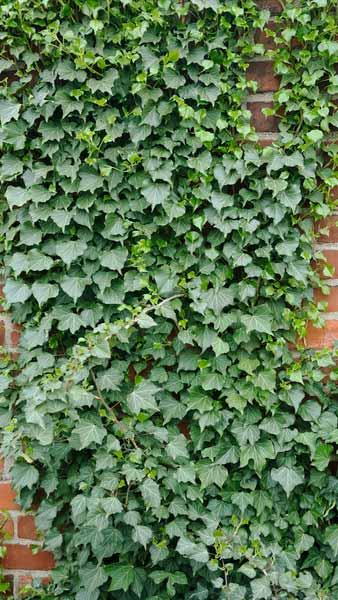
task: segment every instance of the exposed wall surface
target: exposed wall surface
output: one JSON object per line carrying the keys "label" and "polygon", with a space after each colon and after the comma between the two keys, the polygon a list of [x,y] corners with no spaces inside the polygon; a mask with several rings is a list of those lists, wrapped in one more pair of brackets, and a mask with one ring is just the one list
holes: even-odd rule
{"label": "exposed wall surface", "polygon": [[[13,585],[14,595],[18,596],[19,588],[30,582],[32,576],[44,580],[53,566],[53,557],[49,552],[41,551],[36,551],[36,546],[40,543],[35,529],[33,517],[22,513],[15,501],[15,495],[10,485],[8,465],[1,461],[0,466],[0,511],[8,511],[9,516],[6,527],[12,538],[7,542],[7,553],[3,563],[7,575]],[[319,348],[332,345],[338,338],[338,228],[336,224],[338,217],[338,212],[336,217],[332,216],[326,219],[319,225],[318,229],[326,228],[328,235],[321,235],[318,239],[318,250],[322,251],[328,260],[336,268],[336,275],[327,281],[331,293],[327,296],[323,296],[320,292],[316,293],[317,300],[324,300],[328,302],[328,308],[325,317],[325,326],[322,330],[310,326],[307,340],[307,344],[312,347]],[[249,96],[247,106],[251,112],[254,125],[259,135],[260,143],[265,146],[270,144],[277,138],[278,122],[276,117],[265,117],[262,109],[272,107],[273,92],[278,89],[278,77],[274,74],[272,63],[265,58],[254,60],[250,65],[248,71],[248,77],[258,82],[257,92]],[[19,331],[11,321],[10,316],[2,312],[0,316],[0,342],[8,351],[15,352],[17,347],[19,336]],[[274,0],[260,2],[263,8],[270,8],[273,27],[273,16],[278,10],[278,3]],[[271,40],[267,38],[261,33],[257,33],[257,41],[264,43],[267,48],[271,47]]]}

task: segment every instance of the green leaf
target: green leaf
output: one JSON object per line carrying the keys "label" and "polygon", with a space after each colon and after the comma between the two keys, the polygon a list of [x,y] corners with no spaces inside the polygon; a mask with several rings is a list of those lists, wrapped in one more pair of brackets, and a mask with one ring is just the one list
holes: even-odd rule
{"label": "green leaf", "polygon": [[91,594],[100,587],[108,580],[108,576],[105,570],[102,566],[96,565],[89,563],[80,569],[79,575],[82,587],[85,587],[89,594]]}
{"label": "green leaf", "polygon": [[154,412],[158,410],[157,403],[154,397],[160,389],[151,382],[147,380],[142,380],[139,384],[135,386],[134,390],[127,397],[127,403],[129,408],[132,413],[137,414],[142,410],[146,410]]}
{"label": "green leaf", "polygon": [[67,295],[71,297],[74,301],[76,303],[78,299],[82,296],[88,282],[87,278],[72,277],[66,276],[60,283],[61,288],[65,291]]}
{"label": "green leaf", "polygon": [[109,587],[109,591],[115,591],[122,590],[126,593],[134,581],[135,575],[135,570],[134,565],[128,564],[117,564],[106,567],[106,571],[111,578],[111,582]]}
{"label": "green leaf", "polygon": [[206,547],[202,544],[195,543],[191,541],[185,537],[180,537],[176,547],[177,552],[183,556],[200,563],[207,563],[209,559],[209,555]]}
{"label": "green leaf", "polygon": [[338,525],[331,525],[327,527],[326,527],[324,535],[324,542],[328,544],[331,548],[334,554],[334,556],[338,556]]}
{"label": "green leaf", "polygon": [[159,485],[153,480],[148,478],[140,485],[140,490],[143,498],[147,506],[154,508],[158,508],[161,503],[161,497],[159,489]]}
{"label": "green leaf", "polygon": [[29,201],[30,197],[28,190],[20,187],[12,186],[8,186],[8,187],[5,193],[5,197],[7,201],[9,206],[11,209],[15,206],[21,207]]}
{"label": "green leaf", "polygon": [[153,533],[151,529],[148,527],[140,525],[136,525],[133,530],[132,537],[134,541],[134,542],[139,543],[145,548],[146,548],[152,538]]}
{"label": "green leaf", "polygon": [[262,315],[256,314],[248,315],[250,314],[241,316],[241,321],[245,327],[248,333],[254,331],[262,333],[272,334],[271,327],[272,320],[271,316],[267,315]]}
{"label": "green leaf", "polygon": [[296,468],[285,466],[283,466],[278,469],[271,469],[271,475],[272,479],[280,484],[283,488],[286,493],[287,497],[289,497],[291,492],[293,491],[296,486],[301,485],[304,481],[304,474],[300,468]]}
{"label": "green leaf", "polygon": [[272,592],[269,581],[268,577],[262,577],[254,580],[250,583],[251,587],[253,600],[260,600],[258,599],[270,600],[272,596]]}
{"label": "green leaf", "polygon": [[57,242],[55,250],[56,254],[61,258],[64,263],[68,266],[77,259],[81,256],[83,256],[83,254],[87,248],[87,244],[82,241],[70,241],[66,242]]}
{"label": "green leaf", "polygon": [[116,270],[120,273],[128,257],[128,253],[127,249],[121,247],[114,250],[103,253],[101,261],[101,265],[111,270]]}
{"label": "green leaf", "polygon": [[330,444],[321,444],[317,446],[312,460],[312,464],[320,471],[324,471],[327,467],[333,454],[333,446]]}
{"label": "green leaf", "polygon": [[228,476],[228,471],[224,466],[216,464],[210,463],[198,467],[198,475],[202,485],[202,489],[203,489],[213,484],[217,485],[221,489]]}
{"label": "green leaf", "polygon": [[218,315],[226,306],[233,304],[234,300],[234,294],[232,290],[224,288],[217,287],[209,290],[204,294],[203,299],[206,303],[206,306],[211,309]]}
{"label": "green leaf", "polygon": [[99,426],[94,423],[84,420],[80,420],[80,421],[73,430],[72,434],[71,441],[72,446],[78,450],[81,450],[88,447],[94,443],[100,445],[103,441],[106,436],[106,430],[102,427]]}
{"label": "green leaf", "polygon": [[26,302],[31,295],[31,291],[27,284],[23,283],[20,281],[16,281],[11,279],[7,279],[4,288],[4,293],[7,300],[11,304],[19,302],[22,303]]}
{"label": "green leaf", "polygon": [[314,129],[306,133],[308,139],[313,142],[316,143],[322,140],[324,136],[323,132],[321,130],[317,129]]}
{"label": "green leaf", "polygon": [[30,489],[35,485],[39,478],[39,473],[37,469],[32,465],[25,463],[20,462],[15,464],[12,470],[12,475],[14,487],[20,490],[26,487]]}
{"label": "green leaf", "polygon": [[162,205],[167,198],[168,198],[170,193],[170,189],[169,185],[165,184],[152,184],[142,190],[142,194],[145,198],[147,202],[151,205],[152,209],[158,205]]}
{"label": "green leaf", "polygon": [[15,120],[18,119],[20,108],[20,104],[9,100],[0,100],[0,122],[2,126],[4,125],[13,119]]}
{"label": "green leaf", "polygon": [[33,295],[38,302],[40,306],[49,300],[49,299],[54,298],[58,295],[59,289],[57,285],[50,284],[46,283],[39,283],[35,282],[32,286],[32,291]]}

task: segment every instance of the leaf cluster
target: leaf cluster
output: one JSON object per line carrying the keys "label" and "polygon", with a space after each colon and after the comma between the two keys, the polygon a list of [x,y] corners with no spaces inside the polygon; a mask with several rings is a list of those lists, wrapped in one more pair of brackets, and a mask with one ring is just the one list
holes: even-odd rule
{"label": "leaf cluster", "polygon": [[254,39],[255,29],[267,27],[270,13],[258,9],[253,0],[220,1],[132,0],[3,1],[0,7],[2,38],[0,118],[3,268],[7,303],[16,321],[24,324],[19,357],[1,357],[1,416],[4,426],[3,453],[14,458],[12,477],[24,509],[39,501],[35,522],[58,562],[49,591],[27,591],[28,597],[67,600],[262,600],[334,600],[338,593],[338,528],[335,511],[338,489],[334,457],[338,441],[338,408],[335,393],[337,351],[307,351],[302,344],[308,320],[322,324],[321,309],[312,300],[312,287],[325,287],[314,269],[314,221],[331,213],[330,189],[337,183],[334,167],[337,147],[326,137],[337,124],[333,111],[337,87],[334,4],[324,0],[289,2],[275,24],[272,57],[281,80],[275,109],[280,117],[279,142],[262,149],[243,103],[256,86],[246,76],[249,60],[265,51]]}

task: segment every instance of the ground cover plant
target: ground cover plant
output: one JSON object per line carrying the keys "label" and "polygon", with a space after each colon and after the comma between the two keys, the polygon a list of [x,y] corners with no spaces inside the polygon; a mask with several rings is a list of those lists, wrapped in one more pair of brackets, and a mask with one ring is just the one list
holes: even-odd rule
{"label": "ground cover plant", "polygon": [[4,425],[3,453],[14,458],[12,477],[24,509],[37,505],[37,524],[57,562],[49,589],[27,592],[30,598],[73,600],[179,600],[336,599],[338,594],[338,526],[336,512],[338,483],[332,458],[338,443],[335,351],[303,349],[307,321],[321,322],[320,309],[312,300],[312,287],[321,286],[319,273],[314,268],[314,222],[332,211],[331,188],[338,184],[334,171],[337,147],[331,137],[337,122],[333,100],[338,91],[336,6],[328,0],[287,1],[270,34],[277,43],[271,53],[281,84],[273,109],[280,117],[280,141],[262,149],[243,103],[256,86],[246,78],[249,60],[266,52],[254,39],[254,31],[267,25],[270,15],[251,0],[115,0],[4,0],[1,4],[1,124],[2,248],[6,300],[15,320],[23,325],[19,356],[1,358],[1,414]]}

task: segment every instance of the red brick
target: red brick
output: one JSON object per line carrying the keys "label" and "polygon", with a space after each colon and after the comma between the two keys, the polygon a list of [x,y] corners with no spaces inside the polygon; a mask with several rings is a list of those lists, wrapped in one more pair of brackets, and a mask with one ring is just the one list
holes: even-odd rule
{"label": "red brick", "polygon": [[5,325],[4,321],[0,321],[0,346],[5,346]]}
{"label": "red brick", "polygon": [[271,14],[277,14],[281,13],[282,9],[282,7],[278,0],[257,0],[257,5],[262,9],[269,9]]}
{"label": "red brick", "polygon": [[38,570],[51,570],[54,566],[54,559],[52,553],[45,551],[41,551],[35,554],[33,554],[29,546],[17,544],[7,544],[6,547],[7,552],[3,560],[3,567],[7,569]]}
{"label": "red brick", "polygon": [[20,339],[21,332],[21,328],[20,325],[16,324],[12,324],[11,337],[11,346],[14,347],[18,346]]}
{"label": "red brick", "polygon": [[321,235],[316,239],[320,243],[331,243],[338,242],[338,215],[333,215],[326,218],[316,223],[315,228],[316,234],[322,229],[328,229],[328,235]]}
{"label": "red brick", "polygon": [[334,200],[338,200],[338,186],[337,186],[333,188],[332,188],[331,192],[331,196]]}
{"label": "red brick", "polygon": [[338,247],[337,250],[322,250],[322,252],[326,259],[328,263],[334,267],[334,277],[338,275]]}
{"label": "red brick", "polygon": [[5,519],[5,517],[1,522],[1,530],[7,534],[8,534],[9,537],[13,537],[14,533],[14,524],[13,520],[9,517]]}
{"label": "red brick", "polygon": [[267,29],[273,30],[277,27],[273,21],[271,21],[266,24],[265,30],[257,29],[254,36],[255,42],[258,43],[263,44],[266,50],[273,49],[275,49],[276,46],[272,37],[268,36],[266,32]]}
{"label": "red brick", "polygon": [[338,320],[326,320],[324,328],[316,328],[311,324],[309,324],[305,344],[307,347],[316,348],[332,347],[338,338]]}
{"label": "red brick", "polygon": [[254,80],[258,82],[257,92],[270,92],[278,90],[280,81],[280,78],[274,73],[273,64],[271,61],[258,61],[250,63],[250,64],[246,73],[248,80]]}
{"label": "red brick", "polygon": [[33,516],[27,515],[23,516],[19,516],[18,521],[18,537],[25,539],[36,540],[38,538],[34,520]]}
{"label": "red brick", "polygon": [[0,510],[18,510],[20,509],[19,505],[15,501],[16,495],[9,482],[0,482]]}
{"label": "red brick", "polygon": [[257,132],[273,132],[278,131],[278,123],[279,119],[275,116],[265,116],[262,111],[265,108],[273,108],[273,102],[248,102],[248,109],[252,114],[252,124]]}
{"label": "red brick", "polygon": [[338,287],[330,287],[330,294],[326,295],[319,291],[321,290],[315,290],[314,297],[315,301],[317,302],[322,301],[327,302],[328,306],[327,307],[327,311],[330,312],[338,312]]}

